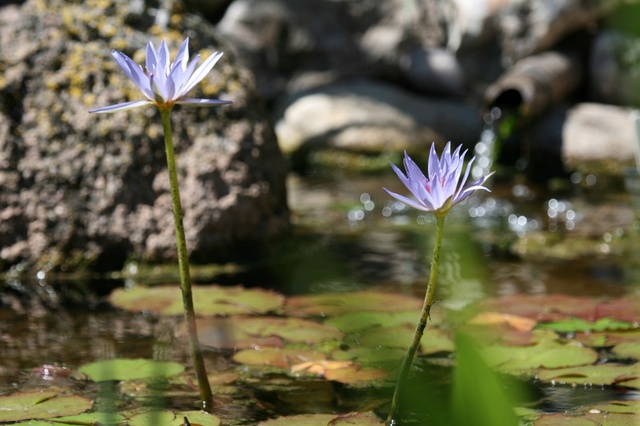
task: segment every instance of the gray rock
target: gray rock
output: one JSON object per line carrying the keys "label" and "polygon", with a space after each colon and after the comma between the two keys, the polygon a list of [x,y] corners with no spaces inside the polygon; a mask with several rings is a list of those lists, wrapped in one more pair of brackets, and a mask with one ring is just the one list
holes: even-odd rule
{"label": "gray rock", "polygon": [[506,65],[510,65],[522,58],[552,47],[564,37],[573,32],[591,27],[626,0],[593,1],[589,0],[563,0],[545,1],[513,0],[507,6],[503,8],[499,16],[499,23],[503,56]]}
{"label": "gray rock", "polygon": [[589,85],[593,99],[600,102],[624,105],[640,105],[640,40],[635,36],[627,35],[617,31],[604,31],[595,37],[589,67],[589,74],[590,78]]}
{"label": "gray rock", "polygon": [[582,103],[570,106],[558,106],[545,115],[528,133],[531,152],[545,161],[547,169],[552,159],[561,158],[566,171],[578,169],[583,172],[589,172],[594,170],[620,174],[624,171],[623,165],[633,165],[635,157],[636,141],[634,126],[630,115],[631,109],[618,106],[594,103]]}
{"label": "gray rock", "polygon": [[[6,6],[0,14],[0,164],[0,261],[4,267],[21,262],[41,267],[119,269],[127,259],[162,262],[175,260],[176,254],[162,127],[158,113],[152,106],[115,114],[91,115],[88,109],[142,97],[109,55],[111,49],[121,50],[142,63],[146,41],[166,38],[173,52],[185,36],[191,36],[190,50],[207,56],[217,50],[228,50],[214,35],[211,25],[195,15],[153,8],[154,2],[117,1],[88,5],[82,2],[52,0],[47,2],[29,1],[20,6]],[[249,73],[227,53],[192,95],[234,100],[234,105],[216,108],[175,107],[172,117],[190,259],[199,262],[235,260],[259,255],[261,249],[290,229],[285,187],[286,167]],[[160,34],[158,24],[168,25]]]}
{"label": "gray rock", "polygon": [[363,73],[363,57],[349,29],[349,15],[343,1],[323,1],[303,2],[296,0],[235,0],[229,7],[218,25],[218,30],[223,37],[227,38],[238,52],[238,56],[256,75],[258,88],[266,99],[273,100],[287,90],[287,85],[298,74],[310,71],[332,72],[337,78],[347,75],[355,75]]}
{"label": "gray rock", "polygon": [[352,80],[325,86],[291,96],[283,101],[277,110],[276,119],[276,131],[281,148],[286,152],[311,151],[329,148],[366,153],[375,153],[406,149],[410,151],[428,149],[433,141],[441,142],[451,140],[458,144],[472,145],[477,139],[482,127],[479,107],[467,105],[454,101],[427,99],[388,84],[367,80]]}

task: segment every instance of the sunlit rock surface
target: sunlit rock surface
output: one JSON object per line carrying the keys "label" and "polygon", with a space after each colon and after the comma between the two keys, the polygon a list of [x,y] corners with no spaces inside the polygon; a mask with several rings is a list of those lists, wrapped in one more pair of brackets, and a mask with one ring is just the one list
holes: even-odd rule
{"label": "sunlit rock surface", "polygon": [[[197,16],[159,8],[157,2],[95,2],[32,1],[3,7],[0,16],[0,228],[0,261],[4,267],[21,262],[46,267],[109,269],[120,268],[127,258],[158,262],[175,260],[176,252],[161,120],[153,107],[106,115],[89,115],[88,109],[141,98],[138,92],[110,56],[110,49],[121,50],[141,64],[146,43],[150,36],[156,43],[165,37],[173,53],[184,36],[191,36],[190,50],[207,56],[218,50],[230,50],[214,35],[213,26]],[[290,228],[284,181],[286,168],[272,129],[262,109],[250,72],[237,64],[232,54],[226,54],[192,95],[233,100],[233,105],[217,108],[176,108],[172,113],[187,238],[192,261],[200,262],[227,260],[260,255],[261,249]]]}

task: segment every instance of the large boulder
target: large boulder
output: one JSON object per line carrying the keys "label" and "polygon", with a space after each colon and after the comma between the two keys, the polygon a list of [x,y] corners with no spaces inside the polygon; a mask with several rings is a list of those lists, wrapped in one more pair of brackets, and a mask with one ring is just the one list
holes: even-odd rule
{"label": "large boulder", "polygon": [[296,155],[306,155],[312,152],[327,149],[371,154],[375,153],[406,150],[427,152],[433,141],[440,142],[451,140],[457,144],[474,145],[482,129],[482,120],[479,106],[443,99],[428,99],[389,84],[365,79],[354,79],[324,86],[284,98],[276,110],[276,132],[283,151]]}
{"label": "large boulder", "polygon": [[[88,109],[142,97],[109,55],[111,49],[123,51],[141,64],[147,41],[166,39],[173,53],[185,36],[191,37],[190,50],[208,56],[217,50],[228,51],[228,46],[215,36],[212,25],[196,15],[158,8],[158,2],[117,0],[110,2],[42,1],[30,0],[21,5],[5,5],[0,14],[0,200],[0,262],[4,268],[22,261],[35,267],[73,269],[82,266],[100,270],[119,269],[128,258],[159,263],[176,259],[176,251],[162,127],[158,112],[151,106],[114,114],[90,115]],[[276,238],[287,232],[290,226],[285,187],[286,167],[250,73],[227,54],[191,95],[233,100],[233,105],[216,108],[175,107],[172,118],[190,260],[200,262],[235,260],[256,256]]]}

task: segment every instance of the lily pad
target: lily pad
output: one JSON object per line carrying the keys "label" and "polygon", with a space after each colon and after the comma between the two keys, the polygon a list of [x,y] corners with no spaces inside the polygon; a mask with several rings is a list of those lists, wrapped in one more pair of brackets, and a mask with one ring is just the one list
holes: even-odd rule
{"label": "lily pad", "polygon": [[79,372],[86,375],[95,382],[116,380],[118,381],[144,379],[155,377],[164,377],[176,375],[182,373],[185,369],[183,365],[173,362],[161,362],[145,359],[113,359],[94,362],[80,367]]}
{"label": "lily pad", "polygon": [[514,295],[485,300],[479,304],[481,309],[526,317],[542,322],[550,322],[573,318],[580,318],[591,323],[603,318],[636,323],[640,315],[640,297],[629,297],[602,302],[589,298],[561,294],[543,295],[514,294]]}
{"label": "lily pad", "polygon": [[[346,333],[359,331],[374,326],[391,327],[406,324],[414,327],[420,316],[420,309],[416,310],[397,312],[378,312],[370,311],[349,313],[328,318],[324,323],[330,325],[334,326]],[[437,305],[432,309],[429,324],[430,326],[442,323],[443,319],[443,314]]]}
{"label": "lily pad", "polygon": [[640,360],[640,341],[636,341],[634,342],[624,342],[617,345],[613,348],[613,352],[617,355],[621,357],[626,357],[635,359]]}
{"label": "lily pad", "polygon": [[330,293],[298,296],[288,297],[285,306],[285,314],[295,316],[333,316],[356,312],[394,312],[417,311],[421,309],[422,301],[414,297],[389,293],[368,291],[370,292],[356,292]]}
{"label": "lily pad", "polygon": [[384,366],[393,361],[394,365],[400,362],[406,353],[406,349],[397,348],[371,347],[360,346],[345,350],[334,351],[331,355],[332,358],[338,360],[351,360],[363,365],[378,366]]}
{"label": "lily pad", "polygon": [[556,425],[568,426],[637,426],[638,422],[637,416],[623,413],[592,412],[580,416],[574,415],[569,415],[557,413],[553,414],[546,414],[541,416],[533,422],[533,426],[558,426]]}
{"label": "lily pad", "polygon": [[306,414],[282,417],[265,421],[258,424],[258,426],[325,426],[329,425],[334,426],[348,425],[353,426],[379,426],[385,424],[372,413],[350,413],[348,414]]}
{"label": "lily pad", "polygon": [[[409,345],[413,337],[415,326],[405,325],[401,325],[393,327],[370,329],[359,338],[362,345],[373,347],[380,347],[406,349]],[[427,327],[421,341],[421,350],[423,354],[431,354],[439,352],[453,352],[455,348],[454,344],[448,334],[438,328],[432,327]]]}
{"label": "lily pad", "polygon": [[362,368],[356,365],[351,365],[341,368],[327,369],[324,374],[324,377],[328,380],[346,384],[352,384],[360,382],[375,380],[387,377],[389,373],[385,370],[380,368]]}
{"label": "lily pad", "polygon": [[556,382],[560,384],[581,384],[604,385],[612,385],[616,384],[633,387],[630,383],[634,381],[640,382],[640,364],[636,363],[631,365],[611,364],[605,364],[581,366],[568,368],[550,369],[540,369],[537,375],[539,380],[546,382]]}
{"label": "lily pad", "polygon": [[314,321],[299,318],[235,316],[227,318],[198,318],[197,323],[200,340],[203,345],[216,348],[243,349],[268,346],[273,347],[282,347],[284,342],[315,344],[332,340],[340,340],[344,334],[334,327],[318,323]]}
{"label": "lily pad", "polygon": [[572,317],[582,318],[586,320],[595,320],[594,315],[596,310],[597,302],[590,298],[565,295],[561,294],[549,295],[537,295],[515,294],[513,295],[490,299],[480,302],[480,308],[484,310],[509,314],[533,319],[537,321],[556,321]]}
{"label": "lily pad", "polygon": [[579,318],[569,318],[569,319],[546,323],[539,323],[538,328],[547,328],[559,332],[569,333],[574,332],[601,331],[608,330],[625,330],[633,328],[633,324],[629,323],[629,322],[616,320],[609,318],[601,318],[594,322],[587,321]]}
{"label": "lily pad", "polygon": [[593,364],[598,360],[598,353],[573,342],[561,343],[554,341],[544,340],[535,345],[522,347],[492,346],[482,348],[481,352],[489,365],[504,372],[513,373],[529,374],[534,370],[542,367],[551,368],[558,368]]}
{"label": "lily pad", "polygon": [[158,426],[180,426],[184,424],[183,420],[186,417],[192,426],[200,425],[201,426],[217,426],[222,422],[217,416],[201,411],[188,411],[176,413],[172,411],[163,410],[165,411],[154,411],[136,415],[130,418],[128,422],[128,426],[147,426],[151,425]]}
{"label": "lily pad", "polygon": [[[254,288],[249,289],[239,286],[234,287],[208,286],[193,286],[193,297],[196,314],[200,316],[250,314],[262,314],[280,309],[285,297],[273,291]],[[110,295],[109,300],[112,304],[120,308],[136,312],[147,311],[160,315],[179,315],[183,313],[183,307],[180,286],[176,285],[151,287],[136,286],[130,289],[116,289]]]}
{"label": "lily pad", "polygon": [[79,414],[90,409],[93,403],[90,399],[75,395],[64,395],[57,391],[46,391],[42,392],[22,392],[0,397],[0,422],[8,422],[32,419],[46,419]]}
{"label": "lily pad", "polygon": [[97,412],[86,413],[70,416],[56,417],[48,421],[35,421],[35,420],[13,424],[11,426],[49,426],[72,425],[90,425],[111,426],[122,425],[125,421],[125,417],[117,413]]}

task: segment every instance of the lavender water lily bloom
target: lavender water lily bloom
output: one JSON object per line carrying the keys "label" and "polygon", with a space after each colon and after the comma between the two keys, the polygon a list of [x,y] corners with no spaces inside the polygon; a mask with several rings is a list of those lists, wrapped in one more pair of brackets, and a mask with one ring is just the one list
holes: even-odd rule
{"label": "lavender water lily bloom", "polygon": [[122,52],[112,50],[111,54],[119,65],[147,99],[127,102],[91,110],[89,111],[95,113],[104,113],[125,110],[151,104],[155,105],[160,108],[170,108],[176,104],[182,104],[200,106],[214,106],[232,103],[228,101],[213,99],[202,99],[186,98],[187,93],[197,85],[210,71],[224,53],[218,51],[208,58],[196,69],[197,62],[200,58],[199,53],[189,62],[188,38],[186,38],[179,48],[173,63],[170,62],[169,50],[165,40],[161,42],[158,51],[150,40],[147,45],[145,70]]}
{"label": "lavender water lily bloom", "polygon": [[433,143],[431,147],[428,164],[428,176],[427,178],[405,151],[404,165],[406,176],[396,165],[390,164],[402,182],[414,196],[415,200],[388,190],[384,188],[387,193],[398,200],[410,206],[423,211],[431,212],[437,216],[445,216],[452,206],[464,200],[475,191],[479,189],[491,191],[482,184],[494,173],[487,175],[470,184],[466,184],[471,167],[475,157],[471,159],[461,180],[466,150],[460,155],[461,145],[451,154],[450,143],[447,143],[441,157],[438,157]]}

